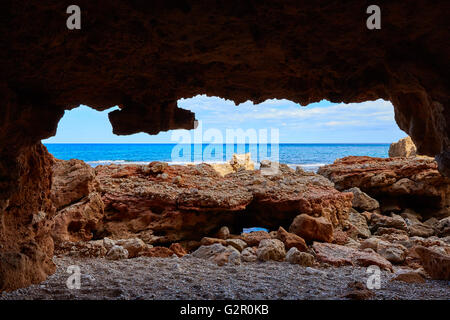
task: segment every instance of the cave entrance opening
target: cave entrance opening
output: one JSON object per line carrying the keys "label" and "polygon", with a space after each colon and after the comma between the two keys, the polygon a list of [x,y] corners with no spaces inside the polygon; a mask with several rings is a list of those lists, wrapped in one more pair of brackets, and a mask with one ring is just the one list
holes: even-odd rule
{"label": "cave entrance opening", "polygon": [[[256,105],[248,101],[237,106],[229,100],[202,95],[191,98],[178,100],[179,107],[195,112],[198,121],[196,130],[174,130],[153,136],[142,133],[129,136],[114,135],[106,115],[117,107],[100,112],[84,106],[68,111],[60,122],[56,136],[42,142],[55,157],[62,160],[77,159],[83,160],[93,171],[86,170],[85,192],[67,203],[70,207],[57,207],[61,225],[68,224],[59,234],[61,238],[85,240],[109,237],[129,237],[133,235],[158,245],[169,246],[171,242],[181,240],[199,240],[204,236],[214,236],[222,226],[228,224],[232,232],[240,233],[245,228],[260,227],[274,232],[279,225],[287,229],[292,220],[298,213],[295,207],[287,207],[281,210],[275,202],[268,205],[252,200],[238,209],[233,208],[233,202],[226,198],[226,189],[210,180],[202,185],[192,172],[174,173],[173,165],[200,162],[227,163],[233,159],[233,154],[250,153],[250,158],[243,157],[244,167],[252,161],[255,169],[259,168],[263,160],[260,149],[270,155],[277,148],[277,161],[294,170],[299,167],[306,171],[316,171],[319,166],[332,162],[336,159],[351,155],[386,157],[390,143],[404,136],[395,123],[393,107],[389,102],[380,100],[346,104],[337,104],[326,101],[311,104],[305,108],[287,100],[269,100]],[[200,227],[191,224],[185,219],[177,220],[181,210],[169,202],[154,201],[146,197],[147,188],[157,199],[167,183],[172,189],[185,188],[182,192],[174,192],[170,197],[192,198],[190,205],[195,205],[199,212],[185,211],[191,221],[198,221]],[[209,200],[197,201],[194,195],[209,189],[222,190],[224,203],[235,211],[231,214],[225,210],[224,218],[204,218],[201,212],[208,212]],[[168,162],[169,167],[148,167],[153,161]],[[176,223],[186,223],[186,230],[173,230]],[[181,159],[176,157],[187,150],[189,157]],[[112,195],[121,193],[128,196],[116,200]],[[100,170],[100,165],[112,165],[111,169]],[[239,192],[230,193],[231,198],[240,196]],[[263,137],[267,146],[260,148]],[[197,141],[199,134],[201,143],[199,149]],[[159,220],[164,221],[156,226],[154,222]],[[200,176],[205,169],[199,167]],[[159,184],[154,190],[152,184]],[[72,211],[82,210],[81,214]],[[98,183],[102,187],[96,190]],[[275,135],[276,140],[270,140]]]}

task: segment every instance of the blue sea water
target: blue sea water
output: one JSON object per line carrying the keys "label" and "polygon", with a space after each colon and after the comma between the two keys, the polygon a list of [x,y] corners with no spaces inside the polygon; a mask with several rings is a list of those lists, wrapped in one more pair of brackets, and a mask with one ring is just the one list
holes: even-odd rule
{"label": "blue sea water", "polygon": [[351,155],[358,156],[388,157],[389,144],[284,144],[263,146],[250,144],[228,145],[212,145],[208,144],[200,145],[152,144],[45,144],[48,149],[56,158],[65,160],[74,159],[80,159],[93,166],[101,164],[117,164],[138,163],[143,164],[153,161],[164,161],[174,164],[179,164],[205,162],[222,162],[229,161],[234,153],[250,152],[253,160],[257,163],[264,159],[276,160],[294,167],[300,165],[306,170],[315,171],[319,166],[331,163],[340,158]]}

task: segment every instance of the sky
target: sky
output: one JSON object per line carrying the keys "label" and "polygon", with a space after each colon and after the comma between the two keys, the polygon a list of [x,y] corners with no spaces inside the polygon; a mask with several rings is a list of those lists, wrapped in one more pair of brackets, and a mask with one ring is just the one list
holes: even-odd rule
{"label": "sky", "polygon": [[[339,104],[329,102],[325,100],[303,107],[291,101],[285,100],[268,100],[255,106],[250,100],[237,106],[233,101],[202,95],[187,99],[181,99],[177,102],[179,107],[193,111],[200,125],[196,132],[202,132],[202,138],[204,143],[210,142],[207,137],[213,135],[222,135],[224,141],[228,142],[231,130],[242,130],[247,133],[255,132],[258,140],[265,130],[269,139],[278,131],[279,143],[391,143],[407,135],[399,129],[394,119],[394,110],[391,103],[383,100],[369,101],[361,103]],[[194,130],[173,130],[153,136],[143,133],[126,136],[120,136],[114,135],[107,114],[118,107],[113,108],[100,112],[86,106],[82,106],[66,112],[59,123],[56,136],[42,141],[46,143],[175,143],[182,142],[179,137],[189,135],[194,142]]]}

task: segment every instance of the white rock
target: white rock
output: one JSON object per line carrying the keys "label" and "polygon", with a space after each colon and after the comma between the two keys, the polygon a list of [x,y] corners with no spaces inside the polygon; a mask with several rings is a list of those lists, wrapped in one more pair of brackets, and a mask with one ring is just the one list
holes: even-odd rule
{"label": "white rock", "polygon": [[103,240],[103,245],[108,251],[116,244],[115,241],[109,238],[105,237]]}
{"label": "white rock", "polygon": [[240,239],[227,239],[226,241],[227,245],[231,246],[235,248],[241,252],[247,247],[247,243],[244,241]]}
{"label": "white rock", "polygon": [[259,244],[257,251],[257,256],[259,260],[264,261],[274,260],[277,261],[282,261],[285,259],[286,253],[284,245],[280,240],[276,239],[263,239]]}
{"label": "white rock", "polygon": [[106,256],[106,258],[110,260],[114,260],[127,259],[128,257],[128,251],[124,248],[122,246],[114,245],[109,251]]}
{"label": "white rock", "polygon": [[241,259],[246,262],[253,262],[257,261],[258,257],[257,259],[256,250],[252,247],[248,247],[244,249],[243,250],[241,254]]}
{"label": "white rock", "polygon": [[314,256],[308,253],[304,252],[300,252],[296,247],[293,247],[287,252],[286,257],[286,261],[287,261],[292,264],[298,264],[303,266],[310,267],[314,265]]}
{"label": "white rock", "polygon": [[226,249],[228,248],[218,243],[216,243],[211,245],[205,246],[201,246],[195,251],[191,254],[194,257],[202,259],[213,259],[218,255],[228,250]]}

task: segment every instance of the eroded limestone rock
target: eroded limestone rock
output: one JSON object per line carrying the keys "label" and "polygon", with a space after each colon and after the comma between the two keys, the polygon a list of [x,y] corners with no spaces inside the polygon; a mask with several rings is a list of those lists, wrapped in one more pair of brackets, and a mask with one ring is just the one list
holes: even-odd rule
{"label": "eroded limestone rock", "polygon": [[404,138],[403,138],[398,141],[391,144],[389,150],[389,157],[411,157],[416,156],[417,152],[416,146],[415,145],[411,138],[409,136]]}

